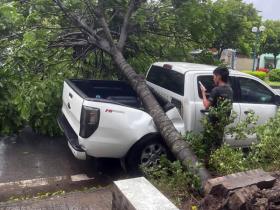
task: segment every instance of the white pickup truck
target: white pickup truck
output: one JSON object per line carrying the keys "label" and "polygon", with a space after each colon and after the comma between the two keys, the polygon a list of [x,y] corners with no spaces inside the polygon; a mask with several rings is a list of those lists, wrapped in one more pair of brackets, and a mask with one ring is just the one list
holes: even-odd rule
{"label": "white pickup truck", "polygon": [[[140,164],[149,164],[157,160],[160,155],[165,154],[169,155],[168,150],[164,144],[151,116],[145,111],[135,93],[127,83],[120,81],[74,80],[66,80],[64,83],[62,113],[58,119],[59,125],[64,132],[68,140],[68,144],[75,157],[79,159],[86,159],[87,156],[100,157],[119,158],[123,160],[129,170],[136,170]],[[201,131],[202,128],[200,122],[205,110],[202,103],[199,81],[201,81],[209,92],[213,89],[212,73],[216,66],[177,62],[159,62],[151,65],[146,78],[148,86],[152,88],[164,100],[160,100],[165,109],[167,115],[172,121],[179,132],[183,133],[187,131]],[[234,92],[234,98],[233,109],[238,115],[236,123],[245,118],[249,110],[253,110],[259,117],[259,124],[263,123],[276,114],[277,109],[280,104],[280,97],[278,93],[258,78],[242,73],[238,71],[230,70],[230,83]],[[247,146],[254,140],[254,136],[250,137],[246,140],[242,141],[238,141],[230,136],[226,136],[225,141],[233,146]],[[165,100],[171,102],[175,106],[171,106]]]}

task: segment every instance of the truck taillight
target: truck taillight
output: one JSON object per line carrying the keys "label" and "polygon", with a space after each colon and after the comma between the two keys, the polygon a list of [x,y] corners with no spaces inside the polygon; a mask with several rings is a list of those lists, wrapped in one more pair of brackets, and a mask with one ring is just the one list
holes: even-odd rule
{"label": "truck taillight", "polygon": [[82,109],[81,113],[80,126],[80,131],[79,135],[83,138],[87,138],[91,136],[96,130],[98,128],[100,116],[100,110],[97,108],[90,107],[86,106],[83,106]]}

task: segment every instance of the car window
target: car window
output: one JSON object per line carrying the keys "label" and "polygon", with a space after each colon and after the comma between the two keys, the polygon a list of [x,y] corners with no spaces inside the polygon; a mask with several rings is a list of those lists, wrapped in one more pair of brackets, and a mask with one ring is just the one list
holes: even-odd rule
{"label": "car window", "polygon": [[[213,76],[211,75],[204,75],[202,76],[198,76],[197,79],[198,93],[200,98],[202,99],[202,95],[199,83],[199,81],[204,85],[207,90],[206,95],[208,96],[213,88],[214,88],[215,84],[214,86]],[[236,91],[234,91],[234,88],[232,83],[233,79],[234,78],[230,77],[229,82],[229,83],[231,86],[233,90],[233,100],[236,101],[237,97]]]}
{"label": "car window", "polygon": [[274,95],[270,90],[260,83],[254,80],[247,78],[240,78],[242,77],[238,78],[238,79],[240,91],[240,102],[247,103],[261,103],[268,104],[273,103],[273,97]]}
{"label": "car window", "polygon": [[147,81],[166,89],[171,91],[175,93],[183,96],[184,94],[184,74],[182,74],[178,72],[163,68],[163,67],[156,66],[152,66],[147,76]]}

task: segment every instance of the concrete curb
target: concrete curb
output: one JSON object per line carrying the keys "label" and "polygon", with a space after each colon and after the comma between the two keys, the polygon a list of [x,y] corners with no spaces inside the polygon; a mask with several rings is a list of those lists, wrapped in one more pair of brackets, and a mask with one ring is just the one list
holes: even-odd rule
{"label": "concrete curb", "polygon": [[68,209],[75,210],[83,209],[106,210],[111,210],[112,206],[112,194],[110,189],[100,189],[96,190],[90,190],[83,192],[72,192],[61,195],[52,196],[45,198],[41,199],[35,198],[30,199],[21,201],[12,201],[0,203],[0,210],[40,210],[38,209],[45,210],[50,209],[57,210],[55,209],[64,210],[70,210]]}
{"label": "concrete curb", "polygon": [[66,191],[72,191],[70,190],[80,189],[87,186],[93,186],[97,184],[96,178],[90,178],[86,176],[88,175],[82,174],[67,176],[60,176],[44,178],[41,178],[26,180],[15,181],[15,182],[0,183],[0,202],[7,201],[10,197],[23,196],[30,196],[35,195],[40,192],[52,192],[57,191],[62,189],[66,189]]}

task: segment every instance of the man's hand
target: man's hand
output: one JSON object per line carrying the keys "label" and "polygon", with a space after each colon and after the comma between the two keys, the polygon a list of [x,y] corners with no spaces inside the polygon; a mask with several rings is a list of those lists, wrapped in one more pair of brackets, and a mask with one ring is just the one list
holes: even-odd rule
{"label": "man's hand", "polygon": [[210,101],[209,102],[206,96],[206,92],[207,90],[204,85],[200,82],[199,81],[201,92],[202,92],[203,104],[206,110],[207,109],[208,109],[211,104]]}
{"label": "man's hand", "polygon": [[202,94],[205,94],[207,90],[202,83],[200,83],[200,87]]}

